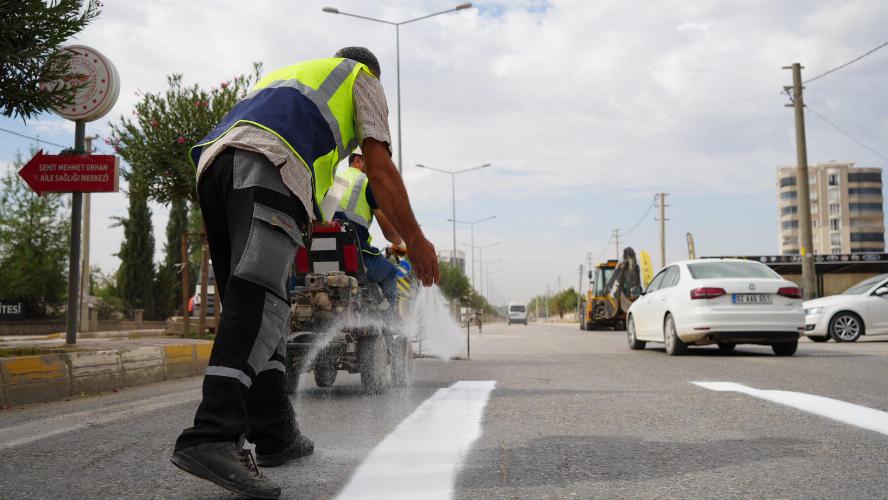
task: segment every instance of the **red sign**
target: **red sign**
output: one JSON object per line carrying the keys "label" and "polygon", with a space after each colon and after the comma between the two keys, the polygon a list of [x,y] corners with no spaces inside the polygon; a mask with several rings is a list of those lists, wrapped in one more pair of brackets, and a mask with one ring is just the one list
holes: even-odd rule
{"label": "red sign", "polygon": [[38,195],[48,192],[118,192],[118,185],[119,160],[116,155],[46,155],[40,150],[18,173]]}

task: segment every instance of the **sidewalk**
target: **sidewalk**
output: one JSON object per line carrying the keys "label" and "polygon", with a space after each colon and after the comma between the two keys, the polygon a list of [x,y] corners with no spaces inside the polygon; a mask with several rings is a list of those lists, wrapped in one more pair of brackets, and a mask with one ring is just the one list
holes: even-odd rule
{"label": "sidewalk", "polygon": [[95,332],[116,334],[87,338],[78,337],[76,346],[65,346],[63,336],[56,334],[38,337],[0,337],[0,407],[63,399],[68,397],[115,390],[120,388],[203,374],[208,362],[213,341],[172,337],[151,336],[155,331],[138,330],[121,332]]}

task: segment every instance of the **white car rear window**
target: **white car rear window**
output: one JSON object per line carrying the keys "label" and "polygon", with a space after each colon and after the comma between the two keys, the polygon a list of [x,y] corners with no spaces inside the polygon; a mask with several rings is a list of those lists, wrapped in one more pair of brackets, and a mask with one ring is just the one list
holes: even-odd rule
{"label": "white car rear window", "polygon": [[699,263],[688,264],[688,268],[691,275],[694,279],[741,278],[764,278],[768,279],[779,278],[779,275],[767,267],[761,264],[753,262],[701,262]]}
{"label": "white car rear window", "polygon": [[514,305],[510,307],[510,312],[525,312],[525,306],[519,305]]}

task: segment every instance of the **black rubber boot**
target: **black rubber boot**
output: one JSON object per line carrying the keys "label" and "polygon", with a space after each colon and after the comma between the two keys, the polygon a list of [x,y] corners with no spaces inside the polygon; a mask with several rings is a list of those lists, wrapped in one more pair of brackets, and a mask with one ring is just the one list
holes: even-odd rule
{"label": "black rubber boot", "polygon": [[281,493],[280,487],[262,475],[258,468],[251,452],[242,448],[239,444],[228,442],[214,442],[194,445],[174,452],[171,461],[179,468],[193,475],[210,481],[232,492],[247,497],[265,499],[277,499]]}
{"label": "black rubber boot", "polygon": [[302,435],[298,435],[293,443],[286,449],[278,453],[264,454],[257,453],[256,457],[259,467],[277,467],[283,465],[292,460],[302,457],[311,455],[314,450],[314,442]]}

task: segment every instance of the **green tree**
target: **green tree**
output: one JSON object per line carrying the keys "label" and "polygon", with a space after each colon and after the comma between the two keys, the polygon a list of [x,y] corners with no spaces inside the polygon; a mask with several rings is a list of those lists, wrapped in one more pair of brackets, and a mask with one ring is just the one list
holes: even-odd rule
{"label": "green tree", "polygon": [[112,134],[108,141],[131,167],[125,174],[127,181],[145,188],[148,199],[164,204],[183,199],[197,202],[194,167],[190,161],[189,151],[195,143],[206,136],[247,92],[254,82],[258,80],[261,64],[255,63],[253,74],[238,76],[209,90],[201,89],[198,85],[184,86],[181,74],[168,76],[168,89],[161,93],[147,93],[142,95],[134,110],[134,118],[121,117],[119,123],[111,124]]}
{"label": "green tree", "polygon": [[20,153],[13,163],[13,167],[0,182],[0,298],[7,300],[21,300],[26,311],[36,317],[44,317],[58,311],[66,296],[67,286],[66,275],[70,224],[63,209],[65,205],[63,196],[58,194],[36,195],[16,172],[24,165]]}
{"label": "green tree", "polygon": [[[27,119],[58,106],[71,103],[76,93],[86,82],[73,85],[68,69],[68,62],[73,54],[59,50],[67,40],[84,29],[100,13],[101,3],[97,0],[0,0],[0,97],[0,114],[7,117],[20,117]],[[40,89],[40,82],[64,81],[70,84]]]}
{"label": "green tree", "polygon": [[171,200],[169,218],[166,230],[166,242],[164,246],[164,260],[158,270],[155,287],[156,297],[156,311],[159,317],[167,317],[172,315],[181,304],[182,290],[179,267],[181,263],[181,235],[188,230],[188,214],[187,202],[183,199]]}
{"label": "green tree", "polygon": [[455,300],[462,305],[463,299],[471,290],[471,286],[468,279],[460,268],[456,267],[445,261],[439,261],[440,277],[439,287],[445,298],[451,301]]}
{"label": "green tree", "polygon": [[124,229],[124,240],[117,256],[122,260],[117,275],[117,286],[125,305],[127,314],[132,314],[134,309],[144,309],[146,319],[156,318],[154,303],[154,279],[155,269],[153,259],[155,242],[151,222],[151,212],[144,191],[130,189],[128,217],[116,219]]}

